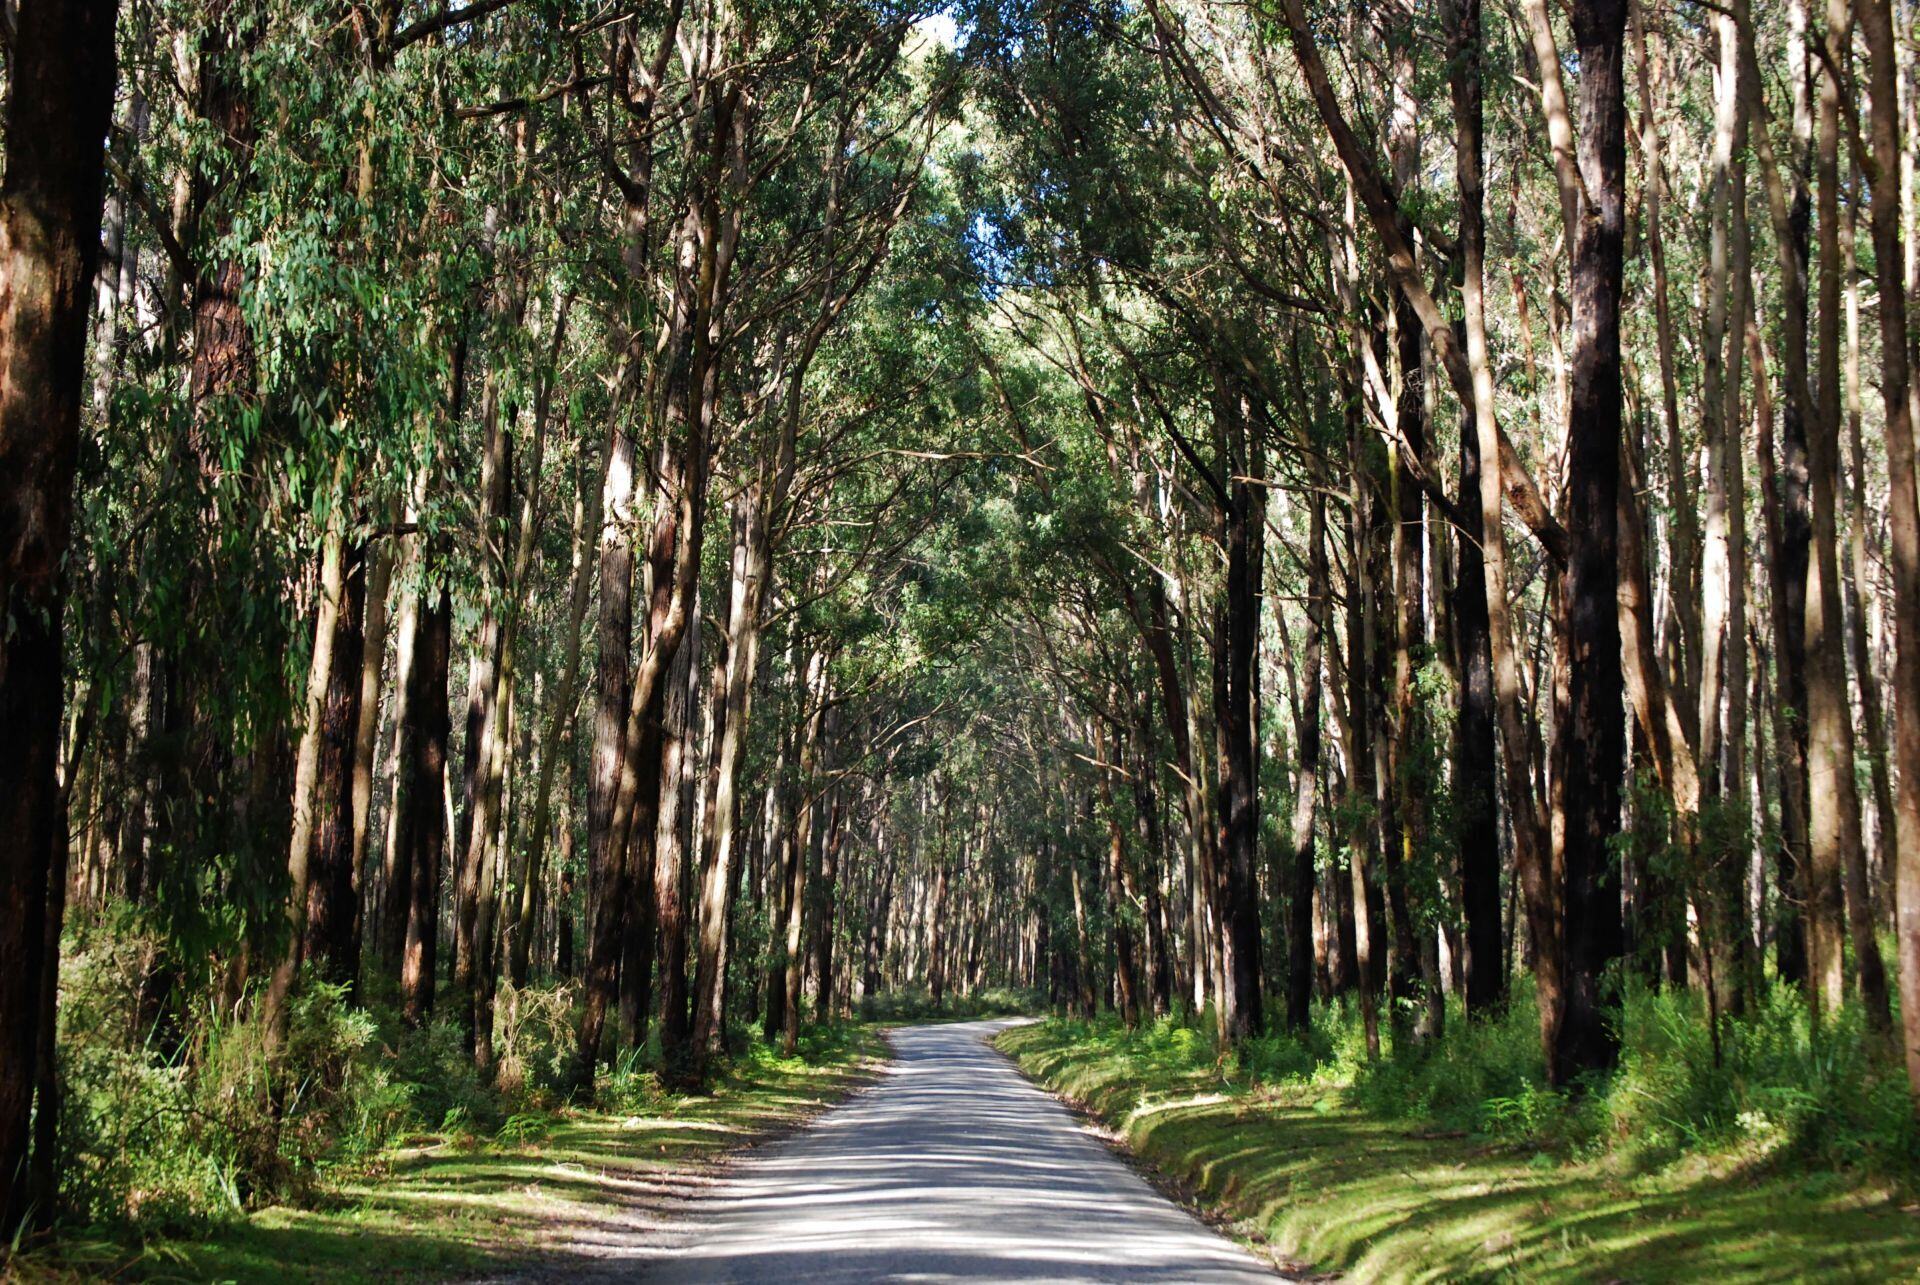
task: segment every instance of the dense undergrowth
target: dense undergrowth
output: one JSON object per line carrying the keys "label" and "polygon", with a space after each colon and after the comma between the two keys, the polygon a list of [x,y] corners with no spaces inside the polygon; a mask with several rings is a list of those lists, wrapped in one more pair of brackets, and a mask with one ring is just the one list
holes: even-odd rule
{"label": "dense undergrowth", "polygon": [[1636,993],[1622,1008],[1623,1055],[1618,1071],[1561,1093],[1546,1086],[1533,1004],[1524,991],[1497,1022],[1450,1022],[1445,1038],[1368,1061],[1357,1016],[1339,1005],[1319,1008],[1306,1035],[1273,1035],[1224,1049],[1198,1024],[1168,1019],[1128,1032],[1115,1021],[1056,1020],[1002,1034],[999,1042],[1032,1075],[1106,1119],[1149,1161],[1194,1186],[1203,1199],[1312,1265],[1401,1280],[1547,1276],[1602,1279],[1884,1277],[1920,1268],[1920,1223],[1906,1202],[1920,1180],[1920,1149],[1901,1072],[1889,1053],[1869,1053],[1855,1012],[1816,1032],[1795,992],[1777,988],[1746,1018],[1724,1021],[1717,1058],[1696,998],[1686,993]]}
{"label": "dense undergrowth", "polygon": [[[252,1005],[202,1001],[153,1013],[153,952],[134,936],[102,932],[79,944],[64,968],[60,1053],[66,1097],[60,1120],[61,1203],[54,1232],[37,1253],[28,1240],[12,1268],[56,1275],[79,1255],[130,1263],[127,1246],[231,1240],[259,1210],[333,1210],[363,1183],[392,1172],[398,1160],[431,1152],[472,1158],[527,1152],[617,1117],[630,1136],[640,1121],[684,1115],[692,1103],[725,1100],[732,1115],[723,1132],[750,1131],[814,1100],[792,1092],[824,1073],[822,1093],[838,1085],[836,1076],[879,1054],[877,1035],[859,1025],[827,1024],[804,1028],[797,1058],[784,1059],[744,1027],[733,1031],[734,1056],[708,1095],[675,1095],[664,1090],[644,1050],[626,1053],[600,1075],[592,1102],[569,1102],[565,1081],[575,1053],[576,989],[567,985],[504,990],[497,1005],[496,1072],[489,1082],[477,1074],[458,1027],[444,1018],[410,1029],[391,1005],[354,1006],[341,988],[305,976],[296,988],[284,1045],[270,1052]],[[603,1149],[616,1158],[623,1146],[617,1136]]]}

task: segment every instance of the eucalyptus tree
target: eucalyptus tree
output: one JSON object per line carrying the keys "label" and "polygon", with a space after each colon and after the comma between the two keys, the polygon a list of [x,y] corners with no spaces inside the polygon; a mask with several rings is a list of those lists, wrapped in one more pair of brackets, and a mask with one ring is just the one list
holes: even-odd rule
{"label": "eucalyptus tree", "polygon": [[60,763],[62,703],[61,569],[72,523],[74,473],[85,372],[86,326],[101,223],[102,146],[112,106],[116,4],[50,0],[21,6],[9,42],[5,173],[0,184],[0,359],[5,391],[0,396],[0,457],[6,479],[0,502],[0,599],[5,611],[4,639],[0,641],[0,707],[11,730],[0,764],[0,787],[6,792],[4,839],[0,839],[0,901],[11,925],[0,953],[7,981],[0,989],[0,1020],[7,1034],[0,1050],[0,1164],[7,1176],[7,1197],[0,1210],[11,1225],[39,1198],[45,1212],[51,1191],[34,1192],[28,1175],[48,1176],[50,1129],[35,1141],[42,1160],[31,1171],[25,1162],[36,1099],[43,1125],[58,1108],[49,1096],[53,1007],[67,864],[65,791],[73,772]]}

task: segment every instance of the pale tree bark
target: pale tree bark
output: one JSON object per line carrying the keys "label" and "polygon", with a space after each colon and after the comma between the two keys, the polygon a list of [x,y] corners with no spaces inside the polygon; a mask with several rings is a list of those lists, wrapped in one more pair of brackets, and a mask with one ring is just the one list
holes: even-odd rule
{"label": "pale tree bark", "polygon": [[[1719,789],[1737,815],[1749,815],[1746,797],[1748,778],[1747,729],[1749,705],[1748,562],[1742,392],[1747,319],[1751,312],[1751,259],[1746,168],[1748,126],[1740,81],[1739,33],[1731,13],[1714,17],[1719,53],[1720,93],[1730,97],[1733,127],[1727,183],[1727,207],[1731,247],[1729,300],[1720,422],[1720,474],[1727,517],[1727,606],[1723,641],[1726,709]],[[1750,861],[1745,850],[1715,854],[1725,867],[1720,878],[1723,932],[1731,948],[1728,1011],[1741,1015],[1760,983],[1757,935],[1748,930],[1746,886]],[[1751,839],[1744,847],[1758,851]]]}
{"label": "pale tree bark", "polygon": [[306,926],[310,863],[316,820],[317,789],[324,713],[344,589],[345,557],[344,456],[335,465],[319,559],[313,643],[303,709],[302,731],[296,754],[292,800],[292,823],[287,868],[289,942],[271,973],[263,1000],[263,1014],[270,1047],[276,1047],[286,1034],[287,1005],[300,961]]}
{"label": "pale tree bark", "polygon": [[739,775],[749,724],[760,642],[759,621],[769,576],[766,523],[760,486],[744,489],[735,501],[735,534],[729,595],[727,677],[724,708],[713,714],[720,724],[713,784],[713,825],[699,890],[700,924],[697,950],[692,1044],[693,1074],[702,1079],[721,1045],[728,930],[728,897],[739,856]]}
{"label": "pale tree bark", "polygon": [[377,532],[370,547],[365,589],[366,599],[363,621],[358,719],[354,734],[351,788],[351,866],[355,908],[353,936],[354,980],[358,980],[363,962],[368,884],[366,866],[372,823],[373,787],[388,629],[387,599],[396,558],[394,536]]}

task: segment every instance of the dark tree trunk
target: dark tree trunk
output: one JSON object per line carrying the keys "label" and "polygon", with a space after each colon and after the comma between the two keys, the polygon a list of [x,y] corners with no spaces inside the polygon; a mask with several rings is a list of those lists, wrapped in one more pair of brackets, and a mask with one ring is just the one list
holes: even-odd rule
{"label": "dark tree trunk", "polygon": [[813,970],[816,982],[815,1022],[823,1023],[831,1019],[833,1010],[834,944],[839,857],[846,837],[846,818],[843,798],[836,794],[823,849],[819,880],[815,892],[818,901],[813,940]]}
{"label": "dark tree trunk", "polygon": [[688,1044],[691,1032],[687,970],[688,845],[692,821],[685,796],[691,785],[694,754],[691,731],[699,674],[698,656],[702,632],[696,605],[694,619],[680,645],[665,682],[662,715],[663,728],[658,791],[659,799],[654,827],[653,894],[658,973],[658,1004],[661,1067],[672,1082],[684,1083],[690,1067]]}
{"label": "dark tree trunk", "polygon": [[423,606],[409,702],[417,721],[409,775],[413,803],[407,843],[406,933],[401,964],[401,995],[403,1014],[408,1022],[417,1026],[433,1010],[440,882],[447,848],[446,795],[447,744],[451,726],[448,687],[453,610],[449,590],[442,585],[431,608]]}
{"label": "dark tree trunk", "polygon": [[1308,1028],[1314,977],[1313,902],[1315,883],[1315,809],[1321,753],[1321,730],[1323,694],[1322,664],[1329,607],[1326,553],[1326,502],[1324,492],[1317,489],[1312,497],[1307,556],[1309,587],[1308,622],[1301,677],[1305,687],[1296,729],[1296,786],[1290,838],[1292,847],[1288,897],[1287,1027],[1301,1032]]}
{"label": "dark tree trunk", "polygon": [[1140,743],[1136,748],[1132,785],[1137,830],[1141,844],[1150,989],[1153,1016],[1164,1016],[1171,1010],[1175,981],[1169,929],[1159,875],[1166,861],[1154,783],[1155,761],[1151,748],[1151,716],[1149,703],[1143,699],[1139,705]]}
{"label": "dark tree trunk", "polygon": [[[601,539],[597,642],[598,662],[593,740],[586,802],[589,909],[583,979],[584,1002],[590,1011],[597,1004],[602,1015],[592,1026],[596,1043],[606,1007],[616,1003],[629,907],[624,872],[625,851],[615,851],[610,827],[624,747],[625,715],[630,692],[630,655],[632,630],[633,554],[629,525],[635,449],[627,434],[616,431],[612,435],[605,496],[606,527]],[[598,1048],[580,1050],[588,1064],[598,1056]]]}
{"label": "dark tree trunk", "polygon": [[49,865],[59,834],[57,771],[62,700],[61,565],[68,546],[86,352],[86,317],[100,242],[102,160],[115,83],[113,0],[24,0],[16,12],[8,54],[9,81],[5,179],[0,185],[0,611],[0,842],[0,982],[0,1173],[7,1189],[0,1226],[11,1228],[33,1198],[24,1180],[39,1042],[42,970],[55,965],[43,949],[49,910]]}
{"label": "dark tree trunk", "polygon": [[[1456,852],[1465,922],[1465,1008],[1470,1019],[1494,1014],[1506,1004],[1509,983],[1502,936],[1496,769],[1496,712],[1481,505],[1475,502],[1482,484],[1479,444],[1473,407],[1463,409],[1458,456],[1459,492],[1463,499],[1451,602],[1458,689],[1458,707],[1452,751]],[[1481,142],[1484,107],[1482,11],[1480,0],[1452,0],[1443,13],[1449,28],[1450,86],[1461,154],[1455,167],[1462,192],[1462,242],[1481,237],[1483,228]],[[1460,324],[1462,345],[1467,341],[1464,318]]]}
{"label": "dark tree trunk", "polygon": [[[1780,457],[1778,469],[1779,541],[1769,564],[1773,572],[1779,702],[1787,737],[1779,744],[1785,778],[1781,809],[1780,902],[1776,944],[1776,966],[1783,981],[1805,981],[1808,968],[1806,926],[1803,914],[1809,853],[1808,747],[1805,618],[1807,572],[1811,561],[1812,519],[1809,426],[1799,398],[1793,392],[1792,357],[1805,369],[1807,299],[1804,283],[1798,287],[1799,332],[1783,332],[1782,343],[1789,351],[1785,376],[1790,388],[1782,402]],[[1800,282],[1806,282],[1810,250],[1811,198],[1803,185],[1796,189],[1790,210],[1791,252],[1797,262]],[[1763,460],[1763,472],[1773,461]]]}
{"label": "dark tree trunk", "polygon": [[786,819],[789,804],[783,799],[776,803],[776,833],[768,838],[773,869],[770,876],[774,896],[769,907],[770,953],[765,973],[766,1011],[763,1034],[770,1043],[778,1039],[786,1024],[786,926],[792,914],[800,870],[791,821]]}
{"label": "dark tree trunk", "polygon": [[1614,1062],[1619,1046],[1607,1013],[1606,973],[1624,946],[1618,860],[1612,849],[1621,814],[1620,782],[1624,764],[1623,687],[1617,600],[1621,414],[1620,310],[1625,218],[1625,138],[1624,53],[1627,0],[1580,0],[1571,7],[1581,83],[1577,157],[1587,196],[1573,244],[1571,377],[1566,494],[1569,559],[1561,596],[1569,659],[1565,711],[1558,721],[1556,782],[1565,819],[1563,899],[1565,999],[1549,1070],[1556,1083]]}
{"label": "dark tree trunk", "polygon": [[320,814],[310,866],[303,956],[326,982],[352,985],[358,974],[358,897],[353,875],[353,767],[361,701],[361,675],[367,595],[367,547],[362,543],[348,553],[345,576],[345,595],[334,633],[334,647],[321,728],[320,773],[315,797]]}
{"label": "dark tree trunk", "polygon": [[[1470,501],[1462,506],[1466,519],[1459,541],[1452,603],[1458,673],[1459,701],[1454,733],[1453,760],[1456,849],[1465,922],[1465,1006],[1469,1018],[1491,1017],[1505,1006],[1509,984],[1502,943],[1499,837],[1496,803],[1495,713],[1489,624],[1479,506]],[[1480,485],[1477,436],[1470,422],[1462,427],[1459,457],[1462,496],[1476,496]]]}
{"label": "dark tree trunk", "polygon": [[[1124,829],[1116,811],[1109,768],[1098,768],[1101,810],[1104,818],[1107,838],[1106,880],[1119,1007],[1123,1021],[1130,1028],[1138,1025],[1141,1014],[1141,981],[1138,946],[1133,921],[1133,910],[1126,895],[1129,878],[1127,874]],[[1103,738],[1096,740],[1097,754],[1103,763],[1118,763],[1118,740],[1116,736],[1110,744]],[[1119,693],[1109,690],[1109,700]]]}
{"label": "dark tree trunk", "polygon": [[1228,438],[1238,446],[1228,486],[1224,704],[1217,712],[1220,730],[1220,860],[1230,993],[1226,1031],[1235,1041],[1259,1034],[1263,1027],[1258,879],[1258,665],[1260,609],[1265,523],[1265,490],[1248,480],[1261,472],[1256,433],[1230,388],[1215,393],[1234,428]]}

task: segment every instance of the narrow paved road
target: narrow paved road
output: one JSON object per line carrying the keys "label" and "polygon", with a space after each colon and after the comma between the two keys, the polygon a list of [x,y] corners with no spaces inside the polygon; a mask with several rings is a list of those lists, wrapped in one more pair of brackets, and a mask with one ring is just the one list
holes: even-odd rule
{"label": "narrow paved road", "polygon": [[1270,1270],[1163,1197],[983,1041],[1006,1023],[976,1022],[900,1029],[890,1036],[897,1056],[882,1081],[801,1133],[745,1159],[715,1197],[692,1207],[688,1241],[646,1278],[662,1282],[1071,1281],[1273,1282]]}

